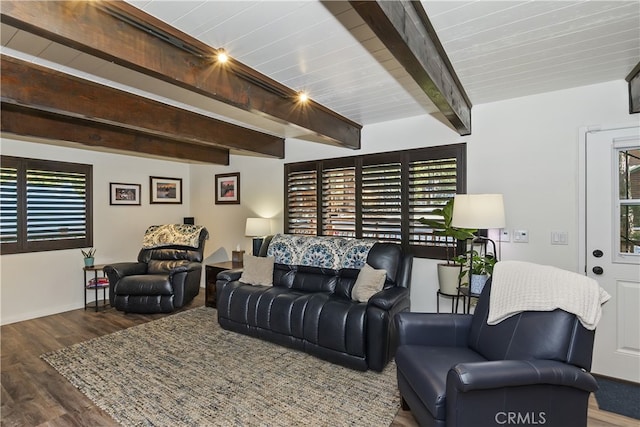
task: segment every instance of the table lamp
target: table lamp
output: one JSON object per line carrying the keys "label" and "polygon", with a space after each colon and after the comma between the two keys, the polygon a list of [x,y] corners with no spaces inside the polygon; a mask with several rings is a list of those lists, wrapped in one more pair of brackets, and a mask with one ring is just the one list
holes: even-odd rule
{"label": "table lamp", "polygon": [[[502,229],[505,225],[505,218],[503,194],[460,194],[455,195],[451,226],[455,227],[466,228],[474,228],[479,230],[494,229]],[[493,256],[497,258],[496,246],[494,241],[486,237],[479,238],[492,243],[493,249]]]}
{"label": "table lamp", "polygon": [[254,256],[258,256],[265,236],[269,235],[271,231],[271,223],[270,219],[266,218],[247,218],[246,222],[245,235],[253,238],[253,246],[252,251]]}

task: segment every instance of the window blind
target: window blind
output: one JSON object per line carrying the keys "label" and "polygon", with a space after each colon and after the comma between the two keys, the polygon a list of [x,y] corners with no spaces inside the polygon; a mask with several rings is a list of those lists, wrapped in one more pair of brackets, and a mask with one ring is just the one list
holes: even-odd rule
{"label": "window blind", "polygon": [[420,222],[420,218],[428,218],[434,209],[441,207],[457,193],[464,193],[466,189],[466,144],[454,144],[450,145],[322,160],[285,165],[286,190],[285,207],[285,232],[295,234],[328,235],[374,239],[401,244],[405,250],[419,257],[446,258],[446,238],[434,235],[434,231]]}
{"label": "window blind", "polygon": [[411,245],[430,246],[444,246],[447,241],[445,237],[433,235],[433,230],[420,223],[420,218],[438,219],[431,214],[434,209],[443,207],[457,192],[457,162],[455,156],[450,158],[418,161],[409,162],[409,182],[408,186],[409,196],[409,239]]}
{"label": "window blind", "polygon": [[329,236],[356,237],[356,170],[354,165],[350,167],[340,167],[322,170],[322,234]]}
{"label": "window blind", "polygon": [[51,170],[33,169],[27,169],[26,174],[27,228],[27,242],[73,239],[85,239],[87,234],[86,177],[84,173],[59,172]]}
{"label": "window blind", "polygon": [[362,170],[362,237],[399,243],[402,241],[401,229],[402,225],[402,188],[401,163],[398,161],[363,165]]}
{"label": "window blind", "polygon": [[90,165],[2,156],[2,163],[0,189],[0,199],[2,210],[0,228],[0,238],[3,253],[15,253],[62,249],[80,248],[92,246],[91,188],[92,180],[92,166]]}
{"label": "window blind", "polygon": [[317,170],[312,170],[292,171],[287,174],[287,228],[289,233],[315,235],[317,232],[317,207],[318,197]]}
{"label": "window blind", "polygon": [[4,166],[0,168],[0,242],[3,244],[16,244],[18,240],[18,169],[15,167],[6,167]]}

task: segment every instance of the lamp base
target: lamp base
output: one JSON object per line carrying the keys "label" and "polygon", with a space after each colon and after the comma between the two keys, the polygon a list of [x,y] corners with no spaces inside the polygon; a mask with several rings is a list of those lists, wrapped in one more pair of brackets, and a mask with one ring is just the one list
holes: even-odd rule
{"label": "lamp base", "polygon": [[254,237],[253,240],[252,252],[253,256],[259,256],[260,250],[261,247],[264,240],[264,238],[262,237]]}

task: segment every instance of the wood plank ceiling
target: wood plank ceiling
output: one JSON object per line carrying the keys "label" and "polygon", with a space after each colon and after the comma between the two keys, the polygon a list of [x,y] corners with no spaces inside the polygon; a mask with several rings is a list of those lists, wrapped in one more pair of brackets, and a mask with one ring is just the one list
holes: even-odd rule
{"label": "wood plank ceiling", "polygon": [[[124,2],[30,2],[8,1],[2,7],[2,23],[113,63],[228,105],[234,108],[303,129],[310,139],[356,149],[360,147],[360,125],[310,100],[301,101],[298,93],[233,59],[223,61],[219,59],[226,51],[213,48]],[[39,120],[42,126],[62,117],[67,128],[77,120],[84,129],[96,123],[94,139],[109,145],[103,125],[110,125],[109,136],[124,129],[149,135],[182,141],[188,150],[195,144],[213,147],[211,157],[228,164],[228,148],[284,158],[284,141],[256,131],[242,130],[237,126],[146,100],[140,97],[56,72],[3,55],[2,108],[13,113],[46,115],[47,121]],[[420,3],[400,2],[393,3],[353,2],[360,14],[406,68],[414,70],[412,74],[429,97],[433,99],[449,121],[464,134],[470,133],[470,104],[442,50]],[[10,123],[19,115],[11,113],[3,122],[5,132],[18,132],[22,127]],[[432,37],[438,50],[422,48],[424,40]],[[46,132],[26,130],[22,135],[41,136]],[[198,160],[195,153],[182,156]],[[66,98],[57,97],[58,93],[67,93]],[[150,144],[142,152],[154,150]],[[78,142],[93,145],[84,140]]]}
{"label": "wood plank ceiling", "polygon": [[[273,1],[190,1],[143,0],[128,2],[192,37],[194,42],[227,50],[233,57],[295,93],[303,89],[316,101],[356,126],[430,113],[452,128],[457,120],[440,113],[406,60],[407,54],[390,51],[382,34],[373,30],[353,6],[361,2]],[[561,2],[489,1],[429,1],[421,1],[470,100],[475,104],[624,78],[640,60],[640,1],[565,1]],[[324,135],[306,124],[293,124],[268,116],[254,108],[243,110],[214,100],[191,87],[180,86],[125,68],[112,58],[103,59],[13,27],[2,20],[3,53],[143,97],[188,110],[204,117],[221,120],[280,138],[297,138],[336,143],[335,135]],[[161,144],[166,136],[157,133],[145,134],[137,143]],[[135,137],[130,127],[121,129],[123,142]],[[414,3],[402,0],[407,11]],[[26,114],[15,107],[11,114]],[[99,123],[105,129],[110,125],[104,120]],[[3,12],[10,2],[2,1]],[[41,113],[42,120],[52,119]],[[201,143],[197,149],[209,148]]]}

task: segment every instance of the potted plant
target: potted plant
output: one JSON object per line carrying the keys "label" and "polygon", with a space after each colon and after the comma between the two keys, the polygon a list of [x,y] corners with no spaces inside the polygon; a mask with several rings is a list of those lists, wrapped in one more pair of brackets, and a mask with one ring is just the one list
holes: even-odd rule
{"label": "potted plant", "polygon": [[467,264],[468,268],[463,268],[460,274],[460,280],[469,273],[470,277],[469,284],[471,294],[480,294],[486,282],[493,272],[493,269],[497,261],[494,255],[490,253],[482,256],[477,250],[472,250],[455,258],[456,262],[463,264]]}
{"label": "potted plant", "polygon": [[81,249],[81,251],[84,257],[84,261],[85,267],[92,267],[94,264],[94,257],[96,250],[97,249],[91,248],[86,251]]}
{"label": "potted plant", "polygon": [[433,235],[438,236],[445,237],[446,264],[442,263],[438,264],[438,275],[440,292],[449,295],[457,295],[457,290],[459,283],[459,276],[461,268],[461,264],[452,259],[452,255],[459,240],[465,240],[473,238],[474,234],[477,230],[473,229],[458,228],[451,226],[453,211],[454,198],[450,198],[442,208],[434,209],[431,214],[443,217],[438,219],[420,218],[419,221],[434,230]]}

